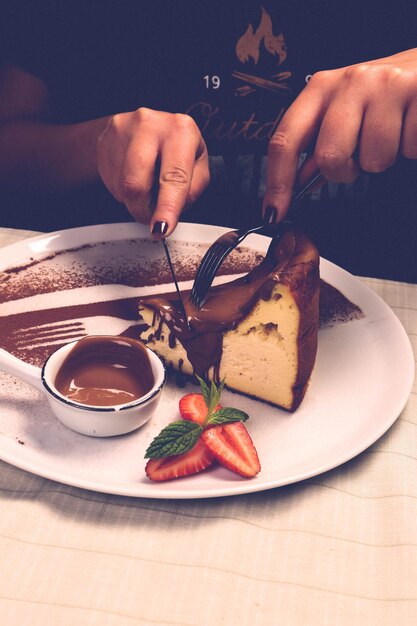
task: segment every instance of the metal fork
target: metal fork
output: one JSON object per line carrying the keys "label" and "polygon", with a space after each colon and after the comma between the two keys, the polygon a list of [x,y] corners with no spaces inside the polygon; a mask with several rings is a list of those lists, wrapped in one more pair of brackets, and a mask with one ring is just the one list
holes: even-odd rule
{"label": "metal fork", "polygon": [[[273,237],[279,235],[284,229],[288,227],[289,222],[283,222],[276,224],[272,224],[267,222],[247,230],[242,229],[227,232],[220,236],[210,247],[206,252],[198,268],[193,286],[190,295],[190,301],[195,308],[201,309],[205,301],[211,285],[219,268],[227,256],[250,234],[255,233],[267,235]],[[324,179],[322,175],[319,171],[315,171],[313,175],[297,190],[294,193],[291,203],[290,208],[309,191],[314,184]]]}
{"label": "metal fork", "polygon": [[43,324],[35,326],[23,328],[15,331],[13,337],[16,347],[35,348],[52,345],[59,345],[90,335],[104,334],[109,335],[119,335],[133,325],[137,325],[141,322],[138,319],[134,320],[126,320],[111,316],[102,315],[61,321]]}

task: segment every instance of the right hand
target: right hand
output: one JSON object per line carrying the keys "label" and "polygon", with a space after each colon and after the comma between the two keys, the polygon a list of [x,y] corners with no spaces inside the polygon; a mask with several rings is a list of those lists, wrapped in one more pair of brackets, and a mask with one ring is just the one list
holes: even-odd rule
{"label": "right hand", "polygon": [[[208,155],[206,145],[194,120],[189,115],[168,113],[144,108],[140,108],[133,112],[117,114],[111,117],[97,141],[97,163],[99,173],[105,185],[118,201],[123,202],[134,218],[141,223],[149,223],[151,232],[156,222],[167,222],[167,229],[163,236],[171,234],[178,222],[182,210],[202,193],[209,181]],[[152,207],[152,187],[158,182],[156,206]],[[159,180],[155,181],[157,163],[160,163]]]}
{"label": "right hand", "polygon": [[[401,153],[405,158],[417,159],[417,48],[384,58],[336,69],[317,72],[288,109],[279,124],[269,145],[267,172],[267,187],[263,207],[269,206],[277,209],[279,220],[284,217],[290,204],[294,185],[298,177],[299,183],[318,168],[327,180],[343,183],[352,183],[361,171],[373,173],[383,172],[392,165]],[[299,156],[309,148],[314,147],[314,155],[298,170]]]}

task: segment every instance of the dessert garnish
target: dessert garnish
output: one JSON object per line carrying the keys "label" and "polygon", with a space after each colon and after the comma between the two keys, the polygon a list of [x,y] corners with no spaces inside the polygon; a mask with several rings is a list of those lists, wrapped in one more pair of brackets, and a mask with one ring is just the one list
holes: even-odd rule
{"label": "dessert garnish", "polygon": [[209,467],[216,460],[222,465],[244,477],[254,477],[260,470],[259,459],[251,438],[243,422],[249,418],[248,414],[236,408],[222,407],[219,402],[224,385],[224,379],[218,387],[212,380],[210,386],[201,378],[197,376],[201,389],[201,393],[190,393],[180,399],[179,408],[182,419],[168,424],[151,443],[146,451],[145,456],[148,460],[145,470],[148,477],[155,481],[163,481],[197,473]]}

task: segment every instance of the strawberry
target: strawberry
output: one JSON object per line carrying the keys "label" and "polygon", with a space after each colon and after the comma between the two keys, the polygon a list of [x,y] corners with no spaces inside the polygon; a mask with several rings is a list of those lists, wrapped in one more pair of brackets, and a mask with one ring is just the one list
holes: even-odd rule
{"label": "strawberry", "polygon": [[164,481],[197,473],[209,467],[216,459],[224,466],[244,477],[254,477],[260,470],[258,455],[250,437],[243,423],[250,416],[242,410],[230,407],[223,407],[218,403],[224,386],[224,379],[218,387],[212,380],[210,386],[197,376],[203,393],[191,393],[180,399],[179,408],[182,419],[169,423],[150,443],[145,453],[145,458],[149,459],[145,469],[147,476],[153,481]]}
{"label": "strawberry", "polygon": [[201,440],[207,447],[213,455],[222,465],[244,477],[253,477],[261,470],[258,455],[251,438],[246,428],[242,422],[234,422],[206,428],[201,435]]}
{"label": "strawberry", "polygon": [[[208,408],[206,403],[202,394],[196,393],[191,393],[182,397],[179,402],[179,410],[182,418],[203,425],[207,416]],[[214,410],[215,411],[222,407],[219,403]]]}
{"label": "strawberry", "polygon": [[154,481],[164,481],[197,473],[205,469],[211,465],[214,459],[212,454],[200,439],[191,450],[185,453],[166,457],[152,458],[146,463],[145,471],[148,477]]}

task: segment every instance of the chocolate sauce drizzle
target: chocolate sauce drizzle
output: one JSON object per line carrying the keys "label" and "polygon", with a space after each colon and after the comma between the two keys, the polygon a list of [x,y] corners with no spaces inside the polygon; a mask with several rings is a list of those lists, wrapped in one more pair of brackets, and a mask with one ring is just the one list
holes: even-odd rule
{"label": "chocolate sauce drizzle", "polygon": [[[279,239],[272,240],[264,260],[245,276],[228,283],[211,288],[207,299],[201,310],[196,309],[191,303],[187,292],[184,292],[184,301],[188,322],[184,318],[180,304],[175,294],[166,294],[141,298],[139,302],[153,310],[152,327],[156,329],[149,339],[162,340],[165,329],[169,333],[168,342],[171,348],[175,347],[177,340],[182,344],[195,373],[204,378],[208,377],[209,372],[213,367],[213,378],[218,384],[222,351],[223,335],[225,331],[232,330],[247,316],[259,298],[268,301],[274,288],[280,282],[292,285],[294,292],[298,289],[303,292],[301,299],[310,306],[312,299],[316,299],[315,317],[312,321],[317,333],[318,319],[317,295],[319,288],[319,258],[317,250],[300,231],[288,231]],[[309,306],[309,310],[313,311],[314,307]]]}

